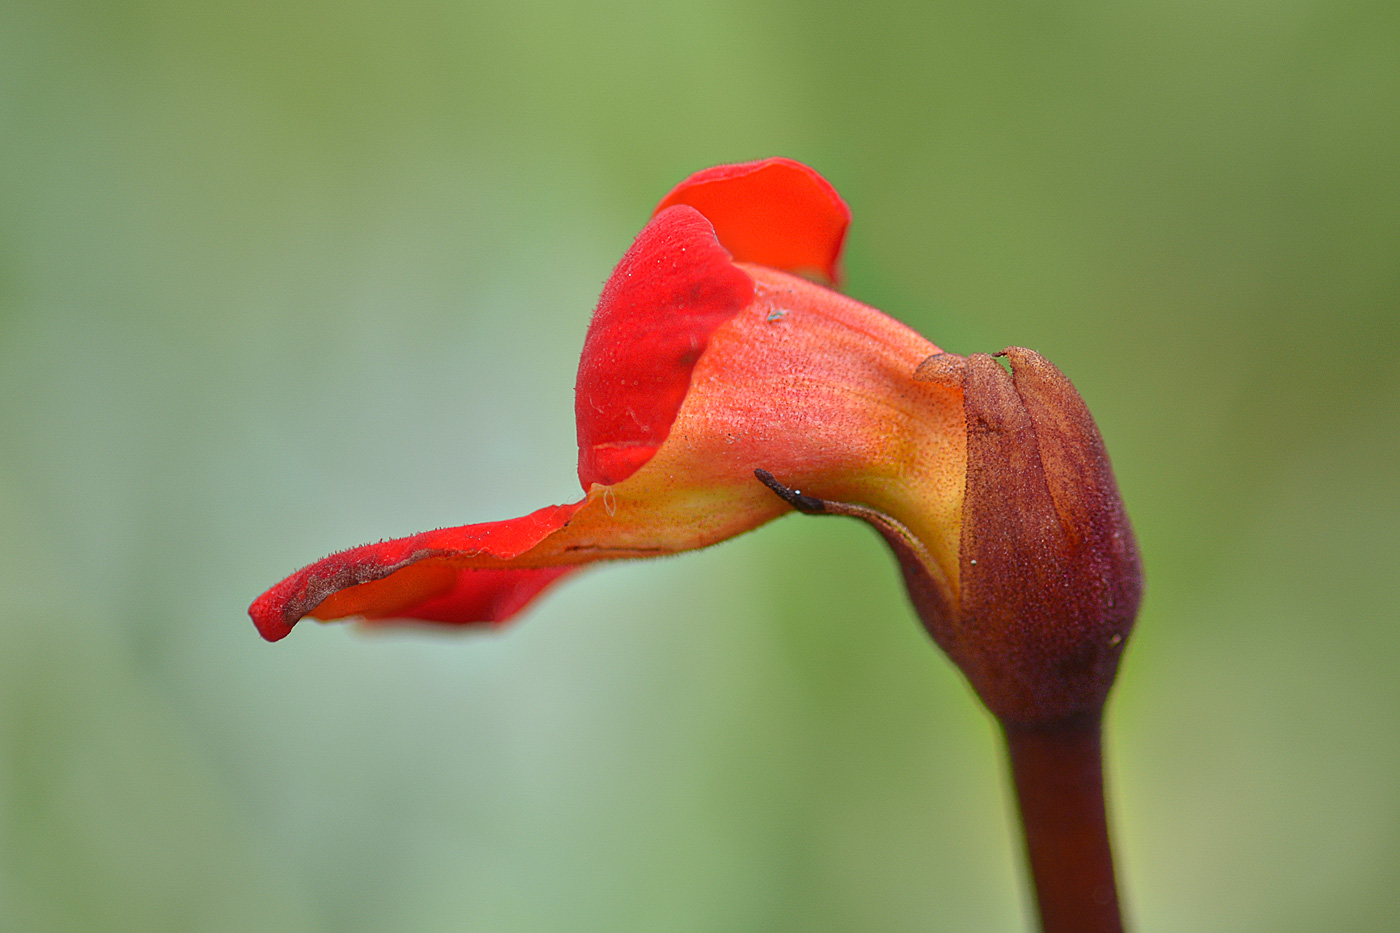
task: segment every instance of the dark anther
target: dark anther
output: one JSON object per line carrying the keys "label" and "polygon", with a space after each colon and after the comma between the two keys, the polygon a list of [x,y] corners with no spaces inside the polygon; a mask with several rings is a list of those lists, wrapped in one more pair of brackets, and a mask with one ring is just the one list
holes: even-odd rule
{"label": "dark anther", "polygon": [[761,468],[754,471],[756,478],[795,509],[806,514],[821,514],[827,512],[826,503],[822,499],[801,493],[782,484],[769,472]]}

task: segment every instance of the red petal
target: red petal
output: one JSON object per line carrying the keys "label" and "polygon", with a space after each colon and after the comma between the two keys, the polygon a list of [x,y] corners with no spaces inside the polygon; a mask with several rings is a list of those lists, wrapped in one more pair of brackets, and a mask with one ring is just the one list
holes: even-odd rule
{"label": "red petal", "polygon": [[[379,624],[391,623],[407,619],[450,624],[497,623],[506,621],[516,615],[558,579],[581,568],[575,565],[539,568],[494,570],[478,569],[454,570],[456,579],[451,591],[415,606],[407,613],[399,612],[389,616],[365,614],[366,618]],[[340,617],[341,613],[333,613],[328,618]]]}
{"label": "red petal", "polygon": [[552,506],[513,520],[438,530],[352,549],[329,556],[293,574],[260,596],[248,610],[260,633],[271,642],[286,636],[298,620],[310,614],[325,619],[356,615],[372,619],[396,618],[459,623],[502,621],[523,607],[549,584],[573,567],[503,568],[499,565],[532,549],[563,527],[584,502],[566,506]]}
{"label": "red petal", "polygon": [[829,182],[809,167],[789,159],[773,158],[760,161],[715,167],[694,174],[671,191],[658,205],[657,212],[682,203],[696,208],[711,221],[721,244],[740,262],[749,262],[799,274],[818,272],[834,285],[840,281],[839,259],[850,216],[849,208]]}
{"label": "red petal", "polygon": [[692,207],[680,206],[659,213],[641,232],[606,284],[582,350],[575,400],[579,448],[578,475],[585,491],[594,483],[615,484],[635,472],[665,440],[688,389],[693,368],[715,329],[746,307],[753,295],[753,284],[717,240],[710,222]]}

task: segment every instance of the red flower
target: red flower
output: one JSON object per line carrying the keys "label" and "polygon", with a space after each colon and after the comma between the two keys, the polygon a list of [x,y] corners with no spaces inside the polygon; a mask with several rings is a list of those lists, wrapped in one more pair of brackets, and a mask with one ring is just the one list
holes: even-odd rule
{"label": "red flower", "polygon": [[457,623],[504,621],[546,587],[580,564],[606,559],[652,556],[703,547],[758,526],[789,509],[753,477],[757,467],[820,495],[875,501],[897,510],[910,495],[929,500],[927,533],[950,547],[957,541],[938,529],[956,527],[962,452],[959,393],[910,379],[915,368],[938,348],[881,313],[790,273],[800,271],[833,281],[850,212],[835,190],[812,169],[786,159],[707,169],[667,194],[605,287],[582,351],[575,398],[583,500],[509,521],[449,528],[341,552],[305,568],[262,595],[249,610],[263,637],[278,640],[302,617],[416,620]]}
{"label": "red flower", "polygon": [[[507,521],[449,528],[340,552],[302,569],[257,598],[249,612],[264,638],[279,640],[303,617],[467,623],[506,621],[562,575],[593,561],[654,556],[701,548],[752,529],[792,509],[854,515],[873,523],[896,549],[923,621],[988,699],[987,678],[1018,677],[1015,658],[1042,653],[1043,642],[994,625],[1011,661],[991,660],[967,636],[979,627],[961,608],[967,585],[970,605],[995,589],[963,547],[965,514],[1015,506],[1005,472],[969,463],[969,449],[1006,461],[1018,478],[1041,476],[1032,518],[1045,523],[1045,471],[1027,459],[1035,427],[998,447],[997,419],[1008,417],[1031,362],[1043,385],[1053,383],[1054,424],[1041,418],[1046,406],[1015,416],[1049,434],[1067,425],[1080,432],[1062,443],[1058,464],[1084,467],[1074,478],[1106,493],[1081,496],[1112,540],[1072,531],[1068,539],[1087,545],[1093,575],[1137,568],[1126,519],[1099,500],[1117,502],[1096,429],[1059,371],[1028,351],[1015,351],[1016,383],[989,357],[956,358],[880,312],[796,274],[835,282],[849,211],[835,190],[813,170],[791,160],[771,159],[701,171],[666,195],[605,286],[582,351],[575,398],[583,500]],[[1089,692],[1105,692],[1127,629],[1138,591],[1128,584],[1105,597],[1121,609],[1105,621],[1084,616],[1049,640],[1090,676]],[[1017,589],[1019,540],[975,534],[982,562],[998,567],[997,587]],[[1033,684],[1009,690],[1011,708],[1045,692]],[[965,383],[997,390],[964,409]],[[1057,540],[1043,536],[1026,546],[1059,555]],[[1004,515],[996,534],[1019,534]],[[1066,387],[1079,407],[1059,408]],[[1078,556],[1054,572],[1073,574]]]}

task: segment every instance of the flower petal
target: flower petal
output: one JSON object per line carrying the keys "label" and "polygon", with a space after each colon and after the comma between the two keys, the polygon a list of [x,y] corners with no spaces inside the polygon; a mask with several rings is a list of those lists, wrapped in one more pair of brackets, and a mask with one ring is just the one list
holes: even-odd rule
{"label": "flower petal", "polygon": [[696,173],[674,188],[658,205],[656,214],[678,203],[695,207],[712,223],[721,244],[732,253],[736,261],[753,263],[797,274],[819,274],[829,283],[840,284],[839,259],[851,211],[830,183],[810,167],[790,159],[772,158],[753,162],[719,166]]}
{"label": "flower petal", "polygon": [[306,567],[271,588],[252,604],[249,613],[262,636],[271,642],[285,637],[298,620],[310,614],[324,620],[357,615],[370,619],[407,618],[456,623],[502,621],[529,602],[569,567],[503,569],[503,565],[534,549],[565,525],[584,503],[548,507],[517,519],[432,531],[339,552]]}
{"label": "flower petal", "polygon": [[956,587],[966,444],[960,385],[913,380],[914,371],[938,348],[911,329],[875,309],[806,280],[764,267],[745,265],[756,285],[753,303],[717,331],[693,375],[691,390],[664,446],[630,483],[614,490],[620,504],[630,495],[636,481],[669,475],[704,488],[706,501],[725,503],[731,536],[778,498],[752,475],[756,468],[766,469],[786,485],[820,498],[868,506],[901,521],[923,542],[938,564],[932,571]]}
{"label": "flower petal", "polygon": [[704,547],[741,534],[791,510],[753,475],[756,468],[768,470],[789,485],[822,498],[865,505],[899,519],[928,549],[936,582],[956,591],[966,436],[959,384],[915,381],[912,373],[938,348],[913,331],[876,310],[809,281],[774,270],[745,265],[756,286],[753,302],[715,330],[691,377],[690,388],[665,440],[652,457],[620,484],[592,487],[586,504],[563,529],[529,556],[533,562],[549,550],[568,560],[656,556]]}
{"label": "flower petal", "polygon": [[736,266],[716,238],[710,222],[692,207],[679,206],[660,213],[643,229],[606,284],[582,348],[575,398],[579,450],[578,475],[585,492],[593,483],[614,484],[626,478],[649,459],[665,440],[690,384],[691,373],[715,329],[750,303],[753,290],[751,278]]}
{"label": "flower petal", "polygon": [[334,604],[339,596],[350,594],[353,590],[343,591],[326,600],[312,615],[318,618],[333,619],[356,613],[374,624],[393,624],[417,621],[457,625],[479,623],[500,623],[509,620],[562,577],[578,570],[575,565],[539,568],[494,570],[480,569],[452,569],[455,579],[452,589],[440,596],[426,600],[405,610],[386,612],[380,607],[357,613],[347,612],[340,606]]}

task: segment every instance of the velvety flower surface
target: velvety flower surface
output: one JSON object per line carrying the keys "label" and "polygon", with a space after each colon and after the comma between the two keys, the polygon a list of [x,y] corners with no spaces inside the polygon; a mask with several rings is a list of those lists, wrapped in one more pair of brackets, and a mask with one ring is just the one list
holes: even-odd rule
{"label": "velvety flower surface", "polygon": [[339,552],[293,574],[255,601],[249,612],[265,639],[278,640],[302,617],[466,623],[503,621],[576,566],[600,560],[653,556],[700,548],[752,529],[791,509],[754,477],[761,468],[814,495],[859,502],[902,516],[934,557],[933,569],[947,585],[955,585],[965,449],[960,387],[912,379],[916,367],[939,349],[901,323],[794,273],[835,281],[849,212],[833,188],[813,170],[789,160],[772,159],[699,172],[668,194],[606,284],[583,347],[575,395],[583,500],[511,520],[447,528]]}

